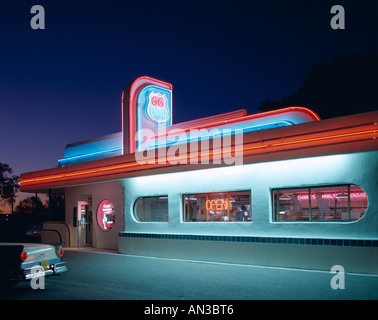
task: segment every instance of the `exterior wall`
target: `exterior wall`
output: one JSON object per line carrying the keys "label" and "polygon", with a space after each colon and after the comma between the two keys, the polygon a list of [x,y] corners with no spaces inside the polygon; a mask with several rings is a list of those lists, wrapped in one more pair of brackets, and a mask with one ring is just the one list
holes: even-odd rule
{"label": "exterior wall", "polygon": [[69,227],[66,222],[60,221],[45,221],[43,224],[43,230],[41,234],[41,243],[55,243],[64,242],[66,247],[67,246],[71,246],[71,242],[70,244],[71,238],[71,232]]}
{"label": "exterior wall", "polygon": [[[376,178],[378,151],[366,152],[278,161],[227,167],[135,177],[111,182],[96,183],[66,188],[66,222],[70,229],[72,247],[78,245],[78,227],[73,227],[73,208],[78,206],[79,201],[91,201],[93,214],[92,227],[92,247],[101,248],[117,249],[122,253],[184,259],[191,259],[262,265],[329,270],[334,264],[342,264],[347,272],[362,272],[378,274],[378,200],[375,196],[378,189],[378,182]],[[354,184],[362,188],[368,195],[368,210],[360,220],[352,222],[273,222],[272,203],[272,189],[331,185]],[[182,194],[250,190],[251,194],[252,222],[183,222]],[[134,216],[133,209],[135,202],[139,197],[161,196],[168,195],[168,222],[138,222]],[[115,205],[116,217],[114,227],[108,231],[102,231],[97,223],[96,213],[99,203],[105,199],[109,200]]]}
{"label": "exterior wall", "polygon": [[[123,201],[123,192],[122,185],[118,182],[108,182],[106,183],[100,183],[67,188],[66,189],[66,222],[70,228],[71,238],[71,247],[78,247],[78,230],[79,226],[74,227],[73,218],[73,211],[75,207],[78,207],[78,201],[88,201],[92,203],[92,246],[97,248],[116,249],[118,248],[118,236],[119,232],[124,230]],[[101,230],[97,222],[96,215],[97,207],[104,198],[110,200],[113,204],[115,208],[115,213],[116,219],[113,228],[107,231]]]}
{"label": "exterior wall", "polygon": [[[139,177],[125,179],[123,183],[125,191],[125,232],[177,233],[213,235],[268,236],[287,237],[287,236],[319,238],[362,239],[378,239],[378,200],[375,195],[378,189],[378,181],[375,174],[378,170],[378,151],[369,152],[309,158],[228,167]],[[360,220],[352,222],[272,222],[272,207],[271,190],[278,188],[317,186],[336,184],[355,184],[362,188],[368,195],[368,210]],[[252,218],[252,223],[242,222],[183,222],[183,211],[182,198],[183,194],[240,190],[251,190]],[[135,200],[140,197],[154,196],[168,195],[169,213],[169,222],[138,222],[132,213]]]}
{"label": "exterior wall", "polygon": [[[153,255],[191,259],[217,260],[221,261],[299,267],[307,268],[309,263],[316,269],[330,269],[333,262],[327,260],[327,257],[340,258],[339,261],[352,262],[349,271],[378,273],[378,199],[376,195],[378,188],[378,181],[376,177],[378,170],[378,151],[365,152],[270,162],[184,172],[129,178],[122,181],[125,191],[125,231],[119,235],[119,251],[124,253]],[[356,184],[368,194],[368,210],[360,220],[352,222],[272,222],[272,208],[271,189],[282,188],[333,185],[339,184]],[[252,222],[183,222],[183,209],[182,198],[183,194],[240,190],[251,190]],[[169,222],[138,222],[133,215],[133,206],[137,197],[168,195],[168,207]],[[336,245],[326,246],[323,239],[334,240]],[[202,238],[203,235],[221,236],[224,238]],[[289,238],[298,240],[296,245],[284,240]],[[362,240],[355,246],[349,240]],[[282,254],[288,258],[282,260]]]}

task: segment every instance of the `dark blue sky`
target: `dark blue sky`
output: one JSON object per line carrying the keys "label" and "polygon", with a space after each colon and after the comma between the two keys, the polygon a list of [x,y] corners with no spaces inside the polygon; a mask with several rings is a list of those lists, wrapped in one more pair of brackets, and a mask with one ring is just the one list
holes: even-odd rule
{"label": "dark blue sky", "polygon": [[[0,162],[8,163],[18,174],[57,166],[57,160],[63,157],[65,144],[121,131],[121,94],[126,84],[135,77],[146,75],[173,83],[173,119],[175,123],[243,108],[255,114],[261,100],[285,96],[295,91],[304,79],[304,73],[317,59],[364,50],[377,50],[377,8],[374,1],[215,1],[211,0],[193,1],[76,1],[64,0],[36,1],[7,0],[1,2],[0,39]],[[332,30],[330,8],[336,4],[344,5],[346,17],[346,30]],[[44,5],[46,30],[32,30],[30,8],[36,4]]]}

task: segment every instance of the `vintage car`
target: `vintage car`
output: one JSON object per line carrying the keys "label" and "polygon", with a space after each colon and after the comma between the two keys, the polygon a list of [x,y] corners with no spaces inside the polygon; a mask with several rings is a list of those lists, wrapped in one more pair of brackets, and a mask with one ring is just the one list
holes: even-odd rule
{"label": "vintage car", "polygon": [[20,281],[30,280],[34,277],[43,275],[44,276],[59,275],[59,274],[67,271],[66,263],[60,260],[64,252],[63,247],[64,243],[54,244],[28,243],[0,243],[0,287],[8,287],[14,285]]}

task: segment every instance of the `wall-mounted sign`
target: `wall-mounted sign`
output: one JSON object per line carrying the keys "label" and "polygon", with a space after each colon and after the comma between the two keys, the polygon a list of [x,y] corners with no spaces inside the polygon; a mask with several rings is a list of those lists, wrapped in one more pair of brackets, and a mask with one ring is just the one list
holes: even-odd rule
{"label": "wall-mounted sign", "polygon": [[138,95],[137,106],[137,130],[136,134],[137,138],[137,151],[140,144],[143,143],[143,137],[146,129],[150,130],[152,131],[172,124],[172,91],[154,85],[150,85],[143,88]]}
{"label": "wall-mounted sign", "polygon": [[122,112],[123,154],[136,152],[142,140],[143,134],[139,134],[145,129],[153,131],[158,128],[172,125],[172,84],[146,76],[142,76],[135,79],[128,84],[125,88],[122,95]]}
{"label": "wall-mounted sign", "polygon": [[115,219],[115,213],[114,206],[111,201],[107,200],[103,200],[99,205],[97,211],[97,221],[99,226],[103,231],[107,231],[111,229],[113,227]]}
{"label": "wall-mounted sign", "polygon": [[166,94],[161,94],[158,92],[151,91],[148,97],[147,112],[147,113],[149,117],[152,121],[160,123],[163,122],[167,122],[170,118],[170,109],[168,99]]}

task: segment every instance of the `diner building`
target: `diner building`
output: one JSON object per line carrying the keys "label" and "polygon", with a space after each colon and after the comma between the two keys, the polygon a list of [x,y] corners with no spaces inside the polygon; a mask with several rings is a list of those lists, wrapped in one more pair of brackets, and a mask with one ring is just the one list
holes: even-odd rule
{"label": "diner building", "polygon": [[335,265],[342,265],[346,272],[378,273],[378,140],[378,111],[322,120],[310,109],[296,106],[249,115],[245,109],[176,124],[172,124],[172,84],[148,77],[139,77],[128,84],[122,94],[122,131],[93,139],[68,144],[57,167],[21,175],[21,192],[65,193],[65,221],[49,221],[44,224],[44,240],[56,242],[53,238],[59,236],[66,246],[115,249],[124,254],[194,260],[325,270],[329,270]]}

